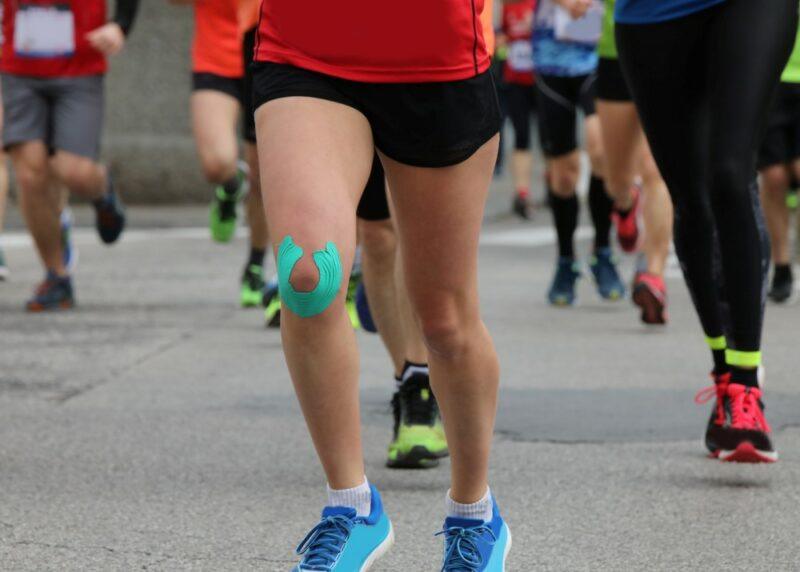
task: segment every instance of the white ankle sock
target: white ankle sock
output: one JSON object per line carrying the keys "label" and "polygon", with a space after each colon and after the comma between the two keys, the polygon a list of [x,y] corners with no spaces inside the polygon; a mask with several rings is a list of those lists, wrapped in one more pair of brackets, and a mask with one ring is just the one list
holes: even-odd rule
{"label": "white ankle sock", "polygon": [[327,487],[328,495],[328,506],[349,507],[355,509],[358,517],[364,517],[369,516],[371,509],[371,489],[365,476],[364,481],[361,485],[349,489],[337,490]]}
{"label": "white ankle sock", "polygon": [[485,522],[490,522],[493,518],[493,503],[490,489],[487,488],[486,493],[483,498],[474,503],[468,504],[462,504],[453,500],[448,490],[446,501],[447,516],[460,518],[481,520]]}

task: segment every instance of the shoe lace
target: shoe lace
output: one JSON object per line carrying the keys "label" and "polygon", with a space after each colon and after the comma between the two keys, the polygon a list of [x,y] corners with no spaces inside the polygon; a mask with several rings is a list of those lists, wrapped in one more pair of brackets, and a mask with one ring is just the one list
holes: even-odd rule
{"label": "shoe lace", "polygon": [[755,430],[760,431],[771,432],[763,413],[763,406],[760,400],[762,393],[759,388],[752,387],[748,387],[738,384],[730,384],[728,387],[728,396],[731,400],[731,407],[732,427],[736,429]]}
{"label": "shoe lace", "polygon": [[349,537],[355,523],[353,519],[345,515],[335,515],[323,518],[306,536],[296,549],[297,554],[303,556],[302,566],[304,570],[327,572],[331,570]]}
{"label": "shoe lace", "polygon": [[[445,556],[441,572],[477,572],[483,564],[483,559],[478,547],[478,541],[483,540],[492,545],[496,542],[496,537],[493,531],[487,525],[483,524],[475,527],[454,527],[442,530],[435,536],[445,536],[446,542]],[[489,538],[482,537],[488,533]]]}
{"label": "shoe lace", "polygon": [[716,407],[717,417],[716,424],[721,425],[725,424],[725,412],[724,403],[728,392],[728,388],[730,381],[730,373],[719,375],[712,373],[711,376],[715,384],[699,390],[694,399],[696,404],[702,405],[708,403],[716,395]]}
{"label": "shoe lace", "polygon": [[410,425],[433,425],[435,421],[436,407],[435,399],[431,391],[428,379],[422,380],[417,375],[404,382],[400,389],[401,410],[405,413],[404,418],[406,423]]}

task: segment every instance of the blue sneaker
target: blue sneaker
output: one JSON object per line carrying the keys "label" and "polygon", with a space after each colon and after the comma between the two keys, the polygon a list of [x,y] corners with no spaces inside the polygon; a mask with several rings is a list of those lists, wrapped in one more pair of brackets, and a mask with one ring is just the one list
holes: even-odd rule
{"label": "blue sneaker", "polygon": [[569,257],[559,257],[554,278],[548,293],[548,299],[551,305],[564,306],[573,305],[576,299],[575,288],[576,281],[581,275],[577,264],[573,258]]}
{"label": "blue sneaker", "polygon": [[71,233],[73,224],[73,217],[70,209],[67,207],[62,210],[60,217],[60,222],[61,238],[63,262],[66,269],[72,274],[77,266],[78,258],[78,249],[73,245]]}
{"label": "blue sneaker", "polygon": [[367,294],[363,279],[358,285],[355,298],[356,307],[361,325],[364,330],[371,333],[377,333],[377,327],[372,316]]}
{"label": "blue sneaker", "polygon": [[497,504],[493,501],[493,518],[491,522],[485,522],[478,520],[449,517],[445,520],[444,529],[436,535],[445,536],[445,545],[444,562],[440,572],[504,572],[506,559],[511,546],[511,536],[510,531],[500,514]]}
{"label": "blue sneaker", "polygon": [[616,301],[622,299],[625,295],[625,287],[621,279],[617,270],[612,252],[610,248],[603,248],[596,251],[590,262],[590,267],[596,283],[598,292],[603,299],[607,300]]}
{"label": "blue sneaker", "polygon": [[367,572],[379,558],[385,555],[394,543],[394,536],[391,523],[383,510],[381,498],[375,487],[371,486],[372,500],[371,514],[367,517],[357,517],[354,509],[347,507],[326,507],[323,511],[321,520],[307,535],[297,548],[297,553],[302,556],[302,560],[291,572]]}

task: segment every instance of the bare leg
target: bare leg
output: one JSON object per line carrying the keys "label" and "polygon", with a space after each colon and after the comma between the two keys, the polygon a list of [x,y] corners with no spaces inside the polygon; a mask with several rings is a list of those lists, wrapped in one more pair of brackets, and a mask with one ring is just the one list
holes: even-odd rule
{"label": "bare leg", "polygon": [[250,242],[251,248],[261,250],[266,250],[269,244],[269,234],[264,209],[261,190],[258,157],[258,152],[255,144],[250,143],[246,143],[244,149],[245,159],[250,168],[250,192],[246,202],[247,216],[250,232]]}
{"label": "bare leg", "polygon": [[790,227],[790,215],[786,203],[786,193],[790,185],[789,171],[785,165],[781,164],[761,169],[761,195],[764,213],[772,245],[772,260],[775,265],[788,265],[791,260],[791,252],[789,235]]}
{"label": "bare leg", "polygon": [[365,117],[350,107],[328,101],[299,97],[273,100],[261,106],[256,113],[263,197],[268,223],[277,242],[290,235],[305,254],[292,271],[291,284],[299,291],[311,291],[317,284],[319,275],[311,255],[331,241],[337,245],[344,274],[338,297],[322,314],[305,319],[287,309],[283,314],[281,326],[285,356],[306,421],[329,484],[334,489],[353,488],[363,483],[364,469],[361,443],[358,380],[359,366],[355,335],[344,306],[347,281],[355,250],[356,206],[367,181],[374,155],[374,150],[370,127]]}
{"label": "bare leg", "polygon": [[29,142],[13,147],[10,152],[19,186],[20,207],[27,226],[34,240],[44,267],[62,277],[68,275],[63,260],[59,219],[59,204],[51,190],[48,160],[48,150],[42,142]]}
{"label": "bare leg", "polygon": [[646,257],[648,273],[663,277],[672,237],[673,221],[673,205],[666,184],[662,178],[645,139],[643,145],[641,173],[643,184],[643,211],[645,232],[643,246],[643,251]]}
{"label": "bare leg", "polygon": [[428,364],[428,352],[421,331],[420,326],[415,317],[412,309],[404,274],[403,259],[402,255],[397,255],[394,276],[396,284],[398,315],[403,327],[405,344],[404,359],[416,364]]}
{"label": "bare leg", "polygon": [[633,198],[631,191],[634,181],[644,138],[634,104],[598,100],[597,105],[597,112],[602,128],[601,133],[605,155],[605,181],[607,190],[619,211],[631,209]]}
{"label": "bare leg", "polygon": [[430,354],[431,382],[441,408],[452,459],[452,500],[461,503],[474,503],[485,495],[488,484],[488,465],[496,411],[499,369],[492,341],[480,317],[477,286],[477,250],[484,205],[497,153],[498,137],[494,137],[464,163],[452,167],[437,169],[416,168],[401,164],[382,156],[392,192],[401,243],[409,295]]}
{"label": "bare leg", "polygon": [[240,104],[236,99],[223,93],[210,90],[202,90],[192,93],[191,100],[192,126],[199,156],[205,178],[212,184],[223,184],[237,175],[238,143],[236,130],[240,112]]}
{"label": "bare leg", "polygon": [[[50,161],[55,177],[59,183],[66,187],[69,192],[89,200],[96,200],[102,198],[106,193],[108,182],[108,175],[106,167],[99,162],[64,151],[57,151]],[[60,213],[62,201],[60,197],[56,201],[57,208]]]}
{"label": "bare leg", "polygon": [[515,190],[530,188],[533,169],[533,153],[529,150],[518,150],[513,151],[512,160],[512,177]]}

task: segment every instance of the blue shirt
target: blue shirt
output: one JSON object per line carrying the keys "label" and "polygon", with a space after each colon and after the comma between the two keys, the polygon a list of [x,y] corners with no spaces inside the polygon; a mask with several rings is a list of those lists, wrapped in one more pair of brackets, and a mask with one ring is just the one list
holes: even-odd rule
{"label": "blue shirt", "polygon": [[532,38],[534,66],[537,73],[545,75],[564,77],[574,77],[592,74],[596,69],[598,64],[596,44],[589,44],[559,40],[555,36],[555,5],[553,0],[538,0],[533,34]]}
{"label": "blue shirt", "polygon": [[683,17],[704,10],[721,3],[726,0],[617,0],[615,11],[615,21],[624,24],[642,24],[662,22]]}

